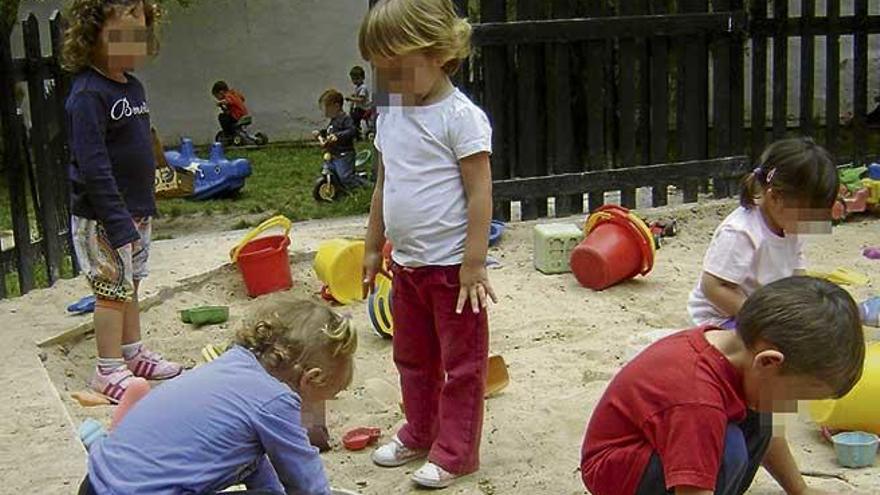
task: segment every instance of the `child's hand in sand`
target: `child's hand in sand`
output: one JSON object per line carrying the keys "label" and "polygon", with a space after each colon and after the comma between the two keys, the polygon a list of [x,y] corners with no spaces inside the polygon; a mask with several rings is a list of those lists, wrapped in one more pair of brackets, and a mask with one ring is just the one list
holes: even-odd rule
{"label": "child's hand in sand", "polygon": [[311,445],[319,449],[319,452],[323,453],[332,449],[330,442],[330,436],[326,426],[320,425],[313,425],[307,428],[309,440]]}
{"label": "child's hand in sand", "polygon": [[497,303],[497,298],[489,282],[485,263],[481,263],[477,265],[466,263],[460,268],[460,290],[456,308],[456,313],[461,314],[467,301],[470,300],[472,310],[475,314],[479,313],[481,308],[487,308],[490,298],[493,303]]}

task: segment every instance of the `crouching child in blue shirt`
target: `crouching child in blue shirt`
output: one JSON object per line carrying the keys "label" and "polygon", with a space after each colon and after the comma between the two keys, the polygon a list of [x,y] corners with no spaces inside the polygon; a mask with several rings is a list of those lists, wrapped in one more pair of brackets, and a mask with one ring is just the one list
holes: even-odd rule
{"label": "crouching child in blue shirt", "polygon": [[172,494],[213,494],[234,485],[243,484],[254,493],[328,495],[330,490],[318,450],[311,446],[305,429],[301,425],[301,402],[330,400],[351,383],[357,339],[349,321],[316,302],[271,299],[246,319],[236,337],[235,345],[218,359],[153,390],[133,407],[110,435],[91,447],[88,474],[80,490],[80,495],[153,493]]}

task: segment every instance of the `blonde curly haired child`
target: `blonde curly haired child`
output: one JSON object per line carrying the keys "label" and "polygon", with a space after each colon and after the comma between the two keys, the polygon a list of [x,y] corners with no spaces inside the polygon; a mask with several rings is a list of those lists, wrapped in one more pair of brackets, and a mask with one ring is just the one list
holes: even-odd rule
{"label": "blonde curly haired child", "polygon": [[353,371],[353,356],[357,347],[357,335],[348,320],[320,303],[277,297],[267,301],[245,319],[232,348],[214,361],[154,390],[137,403],[108,437],[91,447],[88,475],[81,488],[80,495],[99,493],[216,493],[234,485],[245,484],[249,490],[267,490],[272,493],[299,493],[311,495],[328,495],[330,491],[318,450],[311,446],[301,422],[301,404],[332,399],[351,383]]}

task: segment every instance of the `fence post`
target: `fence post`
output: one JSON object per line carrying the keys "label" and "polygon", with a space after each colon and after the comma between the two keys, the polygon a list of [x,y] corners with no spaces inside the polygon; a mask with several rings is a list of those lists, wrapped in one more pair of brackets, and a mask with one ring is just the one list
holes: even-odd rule
{"label": "fence post", "polygon": [[[542,65],[541,56],[541,47],[533,44],[518,45],[517,90],[518,153],[517,166],[517,177],[533,177],[546,175],[545,133],[543,95],[542,85],[543,77],[539,77],[538,70]],[[521,202],[522,220],[530,220],[547,216],[547,197],[523,198]],[[533,0],[517,0],[517,20],[527,20],[539,18],[538,4]]]}
{"label": "fence post", "polygon": [[57,179],[53,164],[53,158],[48,148],[48,121],[49,111],[45,91],[46,70],[43,63],[38,20],[32,12],[22,24],[26,62],[27,79],[32,120],[31,145],[36,166],[36,179],[39,198],[38,210],[42,227],[42,238],[49,285],[53,284],[59,279],[62,254],[58,240],[57,196],[59,191],[55,184]]}
{"label": "fence post", "polygon": [[[745,101],[745,58],[744,54],[746,38],[744,30],[731,33],[730,72],[731,96],[731,106],[730,115],[731,123],[730,146],[732,155],[739,156],[747,153],[745,144],[744,125]],[[730,0],[730,11],[743,13],[744,5],[744,0]],[[740,178],[727,180],[730,195],[736,194],[738,189]]]}
{"label": "fence post", "polygon": [[837,154],[840,117],[840,51],[839,38],[840,0],[827,0],[828,32],[826,36],[826,120],[825,145],[832,154]]}
{"label": "fence post", "polygon": [[[687,160],[707,158],[708,134],[708,50],[707,39],[704,35],[688,38],[684,48],[683,64],[680,65],[679,84],[685,90],[679,95],[684,95],[684,100],[679,107],[684,111],[679,121],[683,126],[678,129],[678,134],[682,143],[682,159]],[[708,12],[708,0],[679,0],[679,10],[683,13]],[[684,202],[697,202],[700,184],[696,181],[686,180],[683,188]]]}
{"label": "fence post", "polygon": [[[751,125],[751,158],[755,162],[763,151],[766,141],[767,95],[767,37],[762,31],[752,34],[752,50]],[[767,0],[750,0],[750,6],[751,10],[750,17],[755,24],[766,21],[767,15]],[[838,0],[829,0],[833,2]]]}
{"label": "fence post", "polygon": [[[552,61],[547,67],[547,78],[552,99],[552,116],[548,114],[548,135],[554,162],[553,173],[581,172],[581,166],[575,158],[574,147],[573,114],[572,110],[571,45],[567,43],[558,43],[548,46],[548,51]],[[583,212],[584,194],[555,196],[556,217],[563,217]],[[572,0],[554,0],[552,17],[556,19],[570,18],[573,14]]]}
{"label": "fence post", "polygon": [[805,135],[812,136],[814,132],[814,98],[815,86],[814,82],[815,64],[815,55],[814,36],[806,31],[815,17],[815,0],[802,0],[801,15],[801,22],[804,32],[801,37],[801,53],[800,62],[801,66],[800,83],[800,122],[801,132]]}
{"label": "fence post", "polygon": [[[646,65],[642,64],[644,57],[640,55],[644,50],[643,41],[633,38],[624,38],[619,40],[619,129],[620,154],[617,163],[617,167],[631,167],[641,164],[637,159],[637,150],[640,125],[639,120],[644,117],[644,113],[638,111],[644,108],[646,103],[642,97],[644,91],[640,91],[646,83],[644,76]],[[627,0],[619,4],[619,15],[643,14],[647,8],[642,0]],[[625,208],[636,208],[636,190],[631,188],[621,190],[621,203]]]}
{"label": "fence post", "polygon": [[866,119],[868,99],[868,33],[867,29],[868,5],[867,0],[855,0],[855,10],[856,32],[854,36],[853,93],[853,105],[854,151],[853,158],[856,163],[865,163],[867,144]]}
{"label": "fence post", "polygon": [[[453,77],[453,83],[472,98],[474,98],[473,89],[471,86],[471,65],[469,60],[465,58],[462,62],[460,69]],[[454,0],[454,5],[458,15],[466,19],[469,17],[468,6],[468,0]]]}
{"label": "fence post", "polygon": [[784,138],[787,132],[788,87],[788,38],[786,27],[789,12],[787,0],[783,1],[773,1],[774,16],[773,21],[774,28],[773,57],[773,139],[778,140]]}
{"label": "fence post", "polygon": [[4,133],[4,143],[3,150],[8,182],[15,243],[15,248],[20,290],[23,295],[33,289],[35,284],[32,266],[29,226],[24,167],[21,145],[21,132],[17,115],[17,106],[14,96],[14,77],[10,33],[0,33],[0,117]]}
{"label": "fence post", "polygon": [[[55,109],[55,114],[58,119],[59,126],[57,139],[53,141],[52,151],[55,155],[56,165],[60,177],[65,178],[69,158],[69,153],[66,132],[66,115],[65,100],[69,92],[70,82],[69,75],[62,69],[62,49],[64,36],[65,22],[60,11],[55,10],[50,18],[50,30],[53,62],[51,66],[52,76],[55,81],[55,89],[53,93]],[[75,254],[70,223],[69,207],[70,187],[69,181],[63,179],[58,181],[57,185],[63,199],[60,209],[59,222],[63,223],[65,227],[66,251],[70,257],[74,277],[80,274],[80,268]]]}
{"label": "fence post", "polygon": [[[511,164],[510,136],[507,131],[508,123],[514,117],[508,113],[505,87],[507,83],[508,66],[507,59],[508,48],[504,46],[485,46],[480,48],[483,63],[484,93],[484,105],[493,125],[493,153],[491,159],[493,180],[501,180],[511,178]],[[480,0],[480,22],[502,22],[506,20],[506,0]],[[494,204],[493,218],[510,221],[510,200],[496,200]]]}
{"label": "fence post", "polygon": [[[715,151],[714,156],[730,156],[732,149],[732,100],[733,92],[732,75],[733,69],[732,48],[733,42],[729,33],[716,38],[714,45],[713,70],[714,105],[713,112],[715,143]],[[713,185],[713,191],[716,198],[724,198],[730,195],[729,185],[727,181],[719,176],[712,179]],[[730,0],[714,0],[713,7],[716,12],[730,10]]]}
{"label": "fence post", "polygon": [[[592,63],[588,63],[587,76],[587,93],[588,145],[589,171],[595,171],[607,168],[607,157],[605,145],[607,132],[605,102],[609,96],[607,81],[605,72],[610,64],[606,41],[601,40],[587,42],[588,58]],[[590,190],[588,200],[589,211],[593,211],[604,205],[604,190]],[[588,12],[590,17],[598,17],[604,15],[605,9],[603,0],[590,0],[588,4]]]}
{"label": "fence post", "polygon": [[[652,163],[666,163],[668,159],[669,94],[669,39],[664,37],[654,37],[650,43],[651,56],[650,123],[650,159]],[[657,182],[652,187],[652,206],[665,206],[668,202],[668,184],[664,182]],[[667,13],[667,0],[652,0],[652,14],[659,15]]]}

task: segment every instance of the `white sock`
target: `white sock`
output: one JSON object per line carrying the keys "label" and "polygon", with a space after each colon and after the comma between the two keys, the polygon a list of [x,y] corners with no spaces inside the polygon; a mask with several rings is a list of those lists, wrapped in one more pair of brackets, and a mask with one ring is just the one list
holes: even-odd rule
{"label": "white sock", "polygon": [[123,358],[107,358],[97,357],[97,368],[100,373],[104,375],[110,374],[120,368],[125,368],[125,363]]}
{"label": "white sock", "polygon": [[142,345],[142,341],[138,341],[132,343],[123,345],[121,346],[124,359],[126,360],[130,360],[140,352]]}

